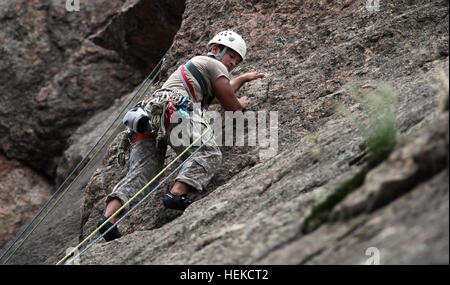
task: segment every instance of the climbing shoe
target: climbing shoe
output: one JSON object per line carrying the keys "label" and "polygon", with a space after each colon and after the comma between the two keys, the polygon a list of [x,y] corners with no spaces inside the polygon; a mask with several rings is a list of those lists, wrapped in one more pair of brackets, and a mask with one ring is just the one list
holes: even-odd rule
{"label": "climbing shoe", "polygon": [[169,192],[168,192],[164,195],[163,199],[163,203],[165,207],[171,209],[184,210],[192,203],[188,198],[187,200],[186,194],[180,195],[175,195]]}
{"label": "climbing shoe", "polygon": [[[108,242],[117,238],[119,238],[122,236],[121,235],[117,227],[118,226],[114,226],[105,236],[104,234],[104,239]],[[114,225],[109,221],[98,231],[102,234]],[[108,218],[104,216],[102,216],[99,220],[97,226],[97,228],[101,226]]]}

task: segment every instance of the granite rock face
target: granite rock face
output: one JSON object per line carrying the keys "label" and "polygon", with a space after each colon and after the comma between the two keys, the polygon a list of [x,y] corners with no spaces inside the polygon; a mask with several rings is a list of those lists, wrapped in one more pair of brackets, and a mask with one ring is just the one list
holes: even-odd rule
{"label": "granite rock face", "polygon": [[[115,51],[95,44],[90,37],[100,34],[102,30],[126,4],[124,0],[104,1],[81,1],[79,10],[70,11],[66,9],[66,1],[49,1],[19,0],[21,1],[3,1],[0,5],[0,75],[0,152],[7,158],[15,162],[11,171],[27,169],[26,173],[47,181],[50,193],[60,185],[92,145],[91,139],[87,136],[79,142],[82,147],[63,155],[75,143],[71,135],[76,135],[77,129],[93,116],[117,104],[139,84],[146,73],[145,67],[138,67]],[[166,25],[156,32],[147,29],[140,37],[133,37],[133,41],[160,42],[156,51],[146,56],[147,68],[152,68],[162,55],[157,53],[168,47],[175,31],[179,26],[182,7],[174,11],[161,4],[160,8],[152,10],[154,14],[171,19]],[[10,239],[32,216],[27,216],[14,224],[5,240]],[[10,179],[0,180],[6,196],[18,187]],[[39,199],[43,203],[50,197],[46,193]],[[95,141],[100,135],[94,133],[91,137]],[[95,123],[103,127],[105,122],[101,121]],[[39,207],[31,203],[29,207]],[[149,25],[148,21],[142,25]]]}
{"label": "granite rock face", "polygon": [[[379,175],[394,164],[415,164],[420,168],[430,166],[419,159],[427,154],[427,150],[434,149],[442,162],[448,158],[448,111],[434,128],[398,146],[388,159],[370,172],[364,185],[338,204],[329,221],[310,234],[302,234],[302,226],[312,207],[340,183],[355,172],[358,167],[348,165],[349,160],[343,157],[336,160],[326,157],[323,164],[315,161],[314,143],[307,138],[303,139],[292,148],[267,161],[242,172],[207,196],[188,207],[181,216],[160,228],[149,230],[137,230],[114,242],[96,244],[82,256],[82,262],[86,264],[343,264],[364,264],[370,260],[367,251],[374,247],[380,253],[380,264],[437,264],[448,263],[448,214],[448,162],[432,168],[419,179],[404,178],[396,179],[391,175]],[[341,136],[336,127],[348,134],[345,121],[338,120],[320,130],[329,135],[329,140],[319,145],[323,154],[335,154],[337,148],[352,146],[351,136]],[[337,214],[353,206],[355,199],[362,210]],[[423,150],[415,148],[418,144],[424,146]],[[401,171],[392,168],[390,172]],[[367,189],[373,189],[369,195]]]}
{"label": "granite rock face", "polygon": [[26,223],[34,217],[42,206],[51,196],[52,186],[46,179],[36,173],[29,167],[23,165],[15,160],[11,160],[0,154],[0,216],[2,226],[0,228],[0,247],[5,246],[8,242],[14,238],[18,230]]}
{"label": "granite rock face", "polygon": [[[378,250],[380,264],[432,264],[449,262],[448,251],[448,107],[443,109],[442,98],[448,98],[448,1],[398,1],[390,3],[381,2],[380,11],[368,11],[361,1],[189,1],[185,5],[181,24],[155,86],[148,89],[147,95],[160,86],[170,73],[193,56],[206,53],[206,44],[215,33],[227,29],[239,32],[248,43],[248,58],[231,76],[254,70],[268,74],[266,78],[246,84],[238,91],[238,96],[248,95],[251,101],[249,111],[278,111],[278,148],[275,157],[260,159],[261,146],[223,147],[223,164],[217,166],[217,174],[205,193],[188,193],[194,203],[183,212],[164,208],[162,204],[166,183],[119,225],[123,237],[109,243],[101,242],[85,252],[81,259],[81,264],[366,264],[373,250]],[[303,223],[317,204],[327,198],[341,183],[357,174],[366,163],[368,156],[365,140],[352,121],[335,110],[336,103],[341,103],[348,107],[360,123],[367,122],[366,106],[359,104],[354,97],[355,90],[373,91],[380,81],[391,85],[397,94],[396,119],[401,139],[387,159],[369,172],[363,184],[332,208],[329,220],[308,235],[302,232]],[[71,237],[50,248],[63,256],[64,250],[80,241],[92,232],[105,206],[105,196],[126,173],[126,168],[120,168],[116,161],[118,142],[116,138],[105,148],[92,173],[77,190],[72,207],[79,211],[80,221],[71,223],[70,233]],[[142,53],[142,45],[136,41],[123,41],[136,32],[121,25],[140,18],[132,12],[134,7],[145,7],[146,1],[127,1],[118,14],[92,36],[102,46],[109,46],[134,66],[145,66],[149,61]],[[83,147],[83,137],[93,142],[95,137],[115,115],[133,93],[128,93],[107,110],[92,117],[73,134],[70,154]],[[53,263],[57,261],[44,247],[29,258],[23,255],[11,263]],[[173,152],[168,151],[167,161],[175,157]],[[60,228],[62,224],[55,221],[53,228]],[[223,111],[219,106],[212,110]]]}
{"label": "granite rock face", "polygon": [[[257,70],[271,75],[266,78],[246,85],[240,91],[240,95],[250,95],[250,110],[275,110],[279,112],[278,155],[268,160],[258,160],[259,147],[223,147],[224,161],[206,196],[190,195],[196,201],[182,213],[164,209],[161,200],[164,190],[157,191],[119,226],[126,236],[116,241],[96,245],[84,254],[81,262],[89,264],[360,264],[368,260],[365,250],[375,246],[381,253],[381,264],[448,263],[448,234],[448,113],[439,119],[439,102],[444,89],[439,78],[442,71],[448,79],[448,3],[427,1],[384,3],[379,12],[370,12],[358,1],[309,2],[287,1],[236,1],[199,3],[195,1],[187,1],[182,24],[162,71],[163,78],[192,56],[205,53],[206,42],[218,31],[228,29],[241,33],[248,42],[248,58],[233,74]],[[380,81],[390,83],[398,96],[397,127],[406,140],[398,145],[388,160],[369,173],[365,184],[334,208],[328,223],[309,235],[302,235],[302,225],[314,205],[346,179],[355,175],[364,164],[367,156],[364,140],[351,121],[336,112],[335,105],[339,101],[347,105],[360,121],[367,119],[363,106],[357,104],[351,94],[356,87],[370,92]],[[104,195],[110,192],[121,176],[114,171],[113,154],[103,168],[97,171],[86,192],[84,212],[86,218],[81,239],[94,229],[94,222],[104,208]],[[433,205],[418,206],[432,196]],[[433,219],[439,220],[439,226],[430,225]]]}
{"label": "granite rock face", "polygon": [[[66,1],[7,1],[1,4],[0,15],[1,34],[2,42],[0,71],[2,75],[1,84],[2,104],[0,114],[2,119],[0,125],[1,149],[8,157],[18,159],[53,178],[62,153],[68,145],[67,140],[74,130],[97,112],[108,108],[114,100],[130,92],[142,79],[147,70],[153,67],[170,44],[174,33],[178,29],[183,8],[183,3],[166,3],[150,1],[141,1],[137,4],[128,2],[123,7],[125,0],[107,1],[98,0],[81,3],[79,11],[66,11]],[[118,14],[124,7],[133,14],[134,23],[127,22],[122,24],[132,33],[129,40],[133,46],[139,46],[139,50],[134,49],[128,54],[144,54],[145,64],[141,64],[138,68],[129,66],[133,61],[122,58],[113,50],[116,39],[109,40],[105,34],[109,35],[115,31],[102,32],[106,24]],[[130,20],[123,16],[120,21]],[[151,16],[147,10],[153,11]],[[102,42],[98,46],[94,42]]]}
{"label": "granite rock face", "polygon": [[151,71],[161,57],[172,43],[173,37],[179,29],[184,8],[185,0],[167,1],[127,1],[115,15],[111,18],[110,22],[95,34],[90,37],[95,44],[117,52],[131,64],[137,67],[147,73]]}
{"label": "granite rock face", "polygon": [[0,114],[0,149],[7,157],[16,159],[51,177],[55,177],[55,170],[62,152],[67,146],[67,140],[77,126],[85,122],[86,118],[108,106],[112,100],[128,93],[130,89],[137,85],[142,75],[134,69],[129,67],[117,54],[94,45],[86,37],[104,23],[124,2],[120,1],[91,1],[81,4],[80,11],[66,11],[65,1],[2,1],[0,13],[1,36],[2,40],[0,71],[2,75],[0,91],[2,99]]}

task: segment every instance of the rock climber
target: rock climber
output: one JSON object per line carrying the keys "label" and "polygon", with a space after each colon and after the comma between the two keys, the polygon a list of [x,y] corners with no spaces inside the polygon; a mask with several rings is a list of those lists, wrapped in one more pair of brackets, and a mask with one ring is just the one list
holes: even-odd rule
{"label": "rock climber", "polygon": [[[247,48],[246,44],[240,35],[232,31],[223,31],[212,37],[207,46],[208,52],[206,56],[195,56],[186,64],[177,69],[160,88],[144,101],[140,102],[134,110],[140,109],[142,114],[138,118],[145,117],[144,122],[132,116],[127,119],[127,114],[124,118],[128,127],[124,134],[125,141],[131,143],[129,158],[129,169],[126,176],[118,183],[107,197],[106,202],[106,209],[99,221],[97,227],[101,225],[156,175],[163,167],[168,144],[178,154],[184,150],[187,146],[179,141],[179,135],[170,135],[177,124],[177,117],[189,118],[190,124],[195,125],[193,119],[189,117],[189,112],[193,110],[193,104],[198,103],[203,109],[212,104],[220,104],[227,111],[241,111],[248,107],[249,101],[246,96],[237,99],[235,93],[244,83],[264,77],[264,73],[252,72],[246,73],[231,79],[229,73],[245,59]],[[208,139],[214,135],[210,132],[205,135],[203,148],[196,153],[183,165],[178,174],[173,185],[163,198],[163,203],[166,208],[183,210],[192,203],[187,197],[188,190],[203,191],[214,175],[215,165],[221,162],[222,155],[214,139]],[[116,226],[103,237],[108,241],[121,237],[119,230]],[[199,137],[199,127],[192,126],[187,129],[191,143],[194,137]],[[112,226],[118,218],[118,214],[102,227],[99,231],[103,233]],[[119,163],[125,165],[123,152],[119,154]],[[204,118],[200,117],[201,124],[205,125]],[[195,151],[193,149],[186,156]]]}

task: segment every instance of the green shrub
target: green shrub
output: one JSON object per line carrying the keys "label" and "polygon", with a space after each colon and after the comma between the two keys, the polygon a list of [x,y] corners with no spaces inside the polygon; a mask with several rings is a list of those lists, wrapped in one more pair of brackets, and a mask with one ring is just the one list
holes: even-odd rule
{"label": "green shrub", "polygon": [[368,152],[373,156],[378,154],[382,154],[391,149],[398,142],[398,132],[396,122],[396,114],[397,96],[393,88],[386,84],[379,84],[374,91],[369,92],[359,89],[354,89],[352,93],[354,98],[361,106],[365,112],[364,114],[367,118],[363,121],[358,117],[356,117],[345,107],[342,104],[337,106],[338,111],[351,119],[362,135],[364,139]]}
{"label": "green shrub", "polygon": [[337,106],[338,112],[342,113],[352,121],[361,133],[364,139],[368,154],[368,159],[366,164],[356,175],[340,184],[327,198],[321,201],[314,206],[310,214],[305,220],[301,231],[305,234],[312,232],[328,220],[329,214],[334,207],[348,195],[360,187],[364,182],[367,173],[381,162],[386,159],[397,142],[399,137],[396,122],[396,112],[397,96],[393,89],[389,86],[381,83],[373,92],[366,92],[359,89],[353,91],[354,98],[361,106],[365,113],[366,119],[362,119],[355,115],[342,105]]}

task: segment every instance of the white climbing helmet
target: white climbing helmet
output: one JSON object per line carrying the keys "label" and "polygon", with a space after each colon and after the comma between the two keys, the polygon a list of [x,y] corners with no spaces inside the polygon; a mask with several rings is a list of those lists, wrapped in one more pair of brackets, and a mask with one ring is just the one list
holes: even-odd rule
{"label": "white climbing helmet", "polygon": [[232,49],[236,51],[241,57],[243,61],[245,59],[247,47],[245,42],[241,36],[233,31],[222,31],[216,35],[209,41],[207,46],[208,50],[210,50],[213,44],[220,44]]}

